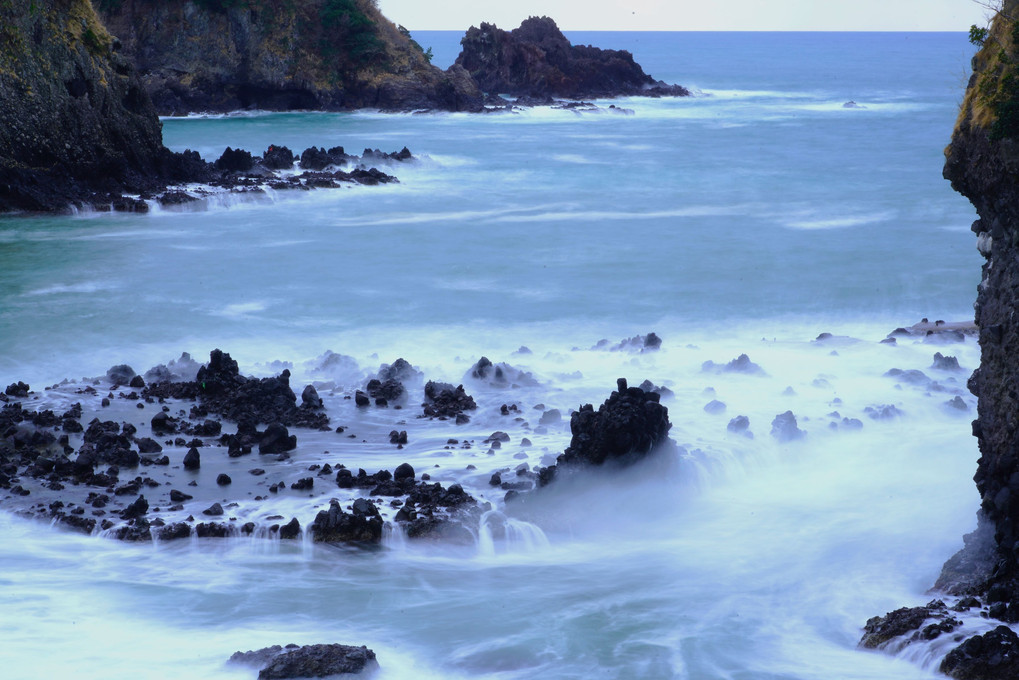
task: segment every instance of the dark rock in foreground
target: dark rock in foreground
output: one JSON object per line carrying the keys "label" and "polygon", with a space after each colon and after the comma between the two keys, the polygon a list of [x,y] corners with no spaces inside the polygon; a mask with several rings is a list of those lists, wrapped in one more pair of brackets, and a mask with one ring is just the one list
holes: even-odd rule
{"label": "dark rock in foreground", "polygon": [[378,669],[378,663],[374,652],[364,646],[357,647],[339,644],[317,644],[304,646],[288,645],[284,648],[278,645],[254,651],[237,652],[230,657],[230,662],[247,665],[262,666],[258,676],[259,680],[279,680],[293,678],[322,678],[337,675],[350,675]]}
{"label": "dark rock in foreground", "polygon": [[864,628],[864,633],[859,646],[866,648],[877,648],[895,639],[916,631],[907,641],[933,640],[943,633],[950,632],[962,624],[952,616],[942,600],[935,600],[922,607],[902,608],[888,613],[884,616],[869,619]]}
{"label": "dark rock in foreground", "polygon": [[1019,677],[1019,636],[1007,626],[1002,625],[987,633],[970,638],[947,654],[940,667],[941,672],[958,680],[1013,680]]}
{"label": "dark rock in foreground", "polygon": [[562,97],[574,99],[638,95],[649,96],[685,96],[691,93],[685,88],[656,81],[645,73],[629,52],[571,45],[552,19],[547,17],[530,17],[517,28],[507,32],[487,23],[469,29],[461,41],[462,51],[455,62],[470,73],[483,91],[492,94],[506,94],[531,98]]}

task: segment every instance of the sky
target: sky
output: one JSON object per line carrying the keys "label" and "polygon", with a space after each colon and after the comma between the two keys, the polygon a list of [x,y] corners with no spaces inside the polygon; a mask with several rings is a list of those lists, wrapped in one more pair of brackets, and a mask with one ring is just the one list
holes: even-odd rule
{"label": "sky", "polygon": [[973,24],[984,26],[989,12],[974,0],[437,0],[378,0],[379,7],[389,19],[412,30],[464,30],[485,21],[506,29],[516,28],[527,16],[551,16],[563,30],[781,31],[966,31]]}

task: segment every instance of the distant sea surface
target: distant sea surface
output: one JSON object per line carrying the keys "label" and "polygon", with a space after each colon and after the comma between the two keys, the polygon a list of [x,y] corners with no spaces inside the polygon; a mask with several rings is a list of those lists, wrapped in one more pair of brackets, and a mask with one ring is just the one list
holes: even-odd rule
{"label": "distant sea surface", "polygon": [[[223,664],[232,652],[288,642],[367,644],[379,654],[382,678],[530,678],[851,679],[932,677],[946,646],[916,644],[893,656],[856,650],[868,617],[931,599],[925,592],[975,521],[978,497],[971,479],[978,453],[969,432],[976,402],[964,386],[980,355],[972,338],[945,346],[907,338],[880,344],[889,331],[921,320],[970,321],[981,264],[969,227],[975,211],[940,175],[973,51],[964,33],[568,33],[572,42],[628,50],[652,77],[694,89],[690,98],[597,100],[598,112],[576,112],[542,107],[498,114],[242,113],[163,120],[165,144],[215,160],[227,145],[260,153],[269,146],[410,149],[418,160],[383,168],[401,179],[396,185],[224,198],[143,215],[100,214],[0,219],[0,383],[29,382],[35,389],[128,363],[140,372],[188,352],[201,361],[216,346],[233,354],[245,373],[269,375],[289,365],[295,386],[317,380],[337,423],[354,426],[364,443],[303,433],[291,467],[270,471],[281,479],[317,462],[390,469],[406,460],[503,508],[502,491],[487,484],[492,473],[559,453],[570,441],[568,421],[536,434],[537,404],[563,411],[605,400],[618,377],[668,386],[672,434],[684,453],[614,478],[598,474],[549,500],[547,520],[486,534],[467,552],[391,541],[376,553],[249,539],[138,546],[76,535],[0,514],[0,633],[5,677],[242,678],[253,674]],[[469,425],[419,424],[411,407],[391,422],[361,418],[344,398],[382,363],[403,356],[431,378],[457,384],[482,354],[530,372],[539,385],[502,390],[466,384],[482,406]],[[457,32],[417,32],[415,37],[444,68],[459,52]],[[447,437],[482,440],[495,430],[508,431],[513,442],[497,452],[443,448]],[[592,349],[652,331],[664,339],[657,353]],[[806,438],[783,444],[769,434],[773,417],[793,410]],[[704,371],[704,361],[724,364],[743,352],[764,369],[764,376]],[[401,451],[374,440],[393,428],[426,430]],[[308,525],[321,505],[294,497],[281,512]],[[901,385],[884,374],[891,368],[923,370],[931,381]],[[936,351],[957,357],[964,370],[953,374],[930,368]],[[355,368],[329,375],[326,350],[351,356]],[[749,416],[753,439],[726,430],[736,414]],[[499,416],[500,403],[519,403],[525,423]],[[235,511],[239,524],[261,511],[243,503]],[[712,399],[726,404],[721,415],[703,410]]]}

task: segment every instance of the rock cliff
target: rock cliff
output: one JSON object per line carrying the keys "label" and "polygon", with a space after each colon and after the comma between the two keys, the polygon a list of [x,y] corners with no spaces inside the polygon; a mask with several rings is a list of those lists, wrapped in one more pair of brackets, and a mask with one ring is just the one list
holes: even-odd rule
{"label": "rock cliff", "polygon": [[[1004,0],[986,35],[975,28],[970,37],[983,45],[972,61],[973,70],[946,157],[943,176],[976,207],[978,218],[972,225],[979,250],[986,260],[975,306],[975,320],[980,332],[981,366],[969,379],[969,388],[978,398],[978,416],[972,426],[980,451],[975,480],[980,497],[977,530],[966,537],[966,547],[946,563],[935,589],[960,598],[951,611],[962,612],[980,606],[983,616],[1013,624],[1019,622],[1019,318],[1014,314],[1019,302],[1019,0]],[[1019,637],[1005,625],[970,638],[947,654],[939,670],[955,678],[994,680],[1014,677],[1019,667]],[[886,627],[903,640],[930,639],[957,627],[961,622],[948,618],[944,603],[937,601],[926,607],[898,610],[868,622],[869,633]],[[864,635],[862,646],[873,646]],[[908,625],[895,625],[909,619]]]}
{"label": "rock cliff", "polygon": [[0,0],[0,212],[15,210],[60,210],[73,199],[99,195],[117,196],[126,191],[139,192],[152,186],[155,178],[181,173],[181,158],[162,147],[160,123],[130,64],[118,50],[118,43],[103,26],[88,0]]}
{"label": "rock cliff", "polygon": [[1014,317],[1019,295],[1019,22],[1019,0],[1006,0],[973,62],[973,70],[951,142],[946,151],[945,178],[974,204],[979,218],[973,225],[979,249],[986,259],[975,306],[981,351],[981,366],[970,379],[969,387],[978,398],[978,417],[972,426],[981,452],[975,479],[981,500],[981,512],[993,527],[996,552],[993,568],[979,589],[991,592],[1000,619],[1019,623],[1019,409],[1019,319]]}
{"label": "rock cliff", "polygon": [[109,31],[122,41],[125,55],[134,63],[151,98],[160,114],[183,114],[196,111],[225,111],[249,108],[269,110],[343,110],[369,107],[387,110],[439,109],[456,111],[481,109],[481,94],[467,72],[455,65],[445,72],[431,65],[427,55],[405,30],[386,19],[371,0],[95,0]]}
{"label": "rock cliff", "polygon": [[683,96],[691,94],[685,88],[656,81],[644,72],[629,52],[571,45],[552,19],[545,17],[530,17],[520,27],[507,32],[487,23],[469,29],[461,42],[463,50],[455,61],[472,75],[482,90],[488,93],[530,97],[560,97],[574,99],[638,95],[651,96]]}

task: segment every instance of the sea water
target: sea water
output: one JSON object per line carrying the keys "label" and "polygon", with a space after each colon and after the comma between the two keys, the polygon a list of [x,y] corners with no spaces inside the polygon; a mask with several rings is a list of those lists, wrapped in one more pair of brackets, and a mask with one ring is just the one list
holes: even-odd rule
{"label": "sea water", "polygon": [[[390,469],[405,461],[494,504],[474,547],[419,546],[392,535],[377,552],[257,539],[126,545],[0,514],[0,656],[6,677],[252,678],[252,671],[224,664],[231,652],[290,642],[366,644],[378,653],[382,678],[931,678],[946,647],[912,646],[893,656],[855,648],[867,617],[924,602],[941,566],[976,523],[974,401],[964,382],[980,360],[977,344],[916,337],[881,344],[889,331],[921,320],[970,321],[981,261],[968,227],[976,215],[940,176],[943,156],[964,87],[973,46],[960,34],[765,34],[571,33],[574,42],[631,50],[652,76],[693,88],[694,98],[601,100],[591,113],[539,108],[497,114],[245,113],[163,120],[165,143],[214,160],[227,145],[259,153],[269,146],[411,149],[417,160],[384,167],[401,180],[394,185],[217,198],[142,215],[89,214],[0,220],[0,383],[24,380],[34,388],[103,374],[113,364],[128,363],[140,372],[189,352],[201,361],[216,346],[231,353],[246,374],[269,375],[289,366],[296,387],[317,380],[334,421],[355,427],[365,441],[300,431],[292,475],[318,461]],[[568,412],[606,399],[618,377],[664,385],[678,453],[625,470],[569,480],[544,498],[531,521],[504,516],[503,493],[487,484],[492,471],[548,461],[569,443]],[[466,426],[418,421],[412,408],[400,415],[413,438],[402,452],[380,440],[396,421],[396,411],[359,414],[343,399],[380,365],[403,356],[432,379],[458,383],[482,355],[530,373],[537,384],[501,390],[467,382],[480,407]],[[457,55],[457,33],[415,34],[444,67]],[[447,437],[481,440],[498,429],[512,438],[499,450],[444,448]],[[788,443],[770,436],[771,420],[790,409],[806,436]],[[704,371],[705,361],[724,364],[744,352],[764,370],[757,375]],[[653,331],[664,340],[657,353],[599,348]],[[306,526],[322,505],[293,497],[278,504]],[[931,381],[912,385],[885,375],[892,368],[923,370]],[[561,409],[564,421],[537,432],[538,406]],[[959,359],[958,373],[931,368],[935,351]],[[752,438],[726,430],[736,415],[749,416]],[[525,423],[498,415],[502,403],[518,405]],[[352,357],[338,369],[323,362],[327,350]],[[242,502],[236,515],[254,518],[264,510]],[[722,414],[703,410],[712,399],[726,404]]]}

